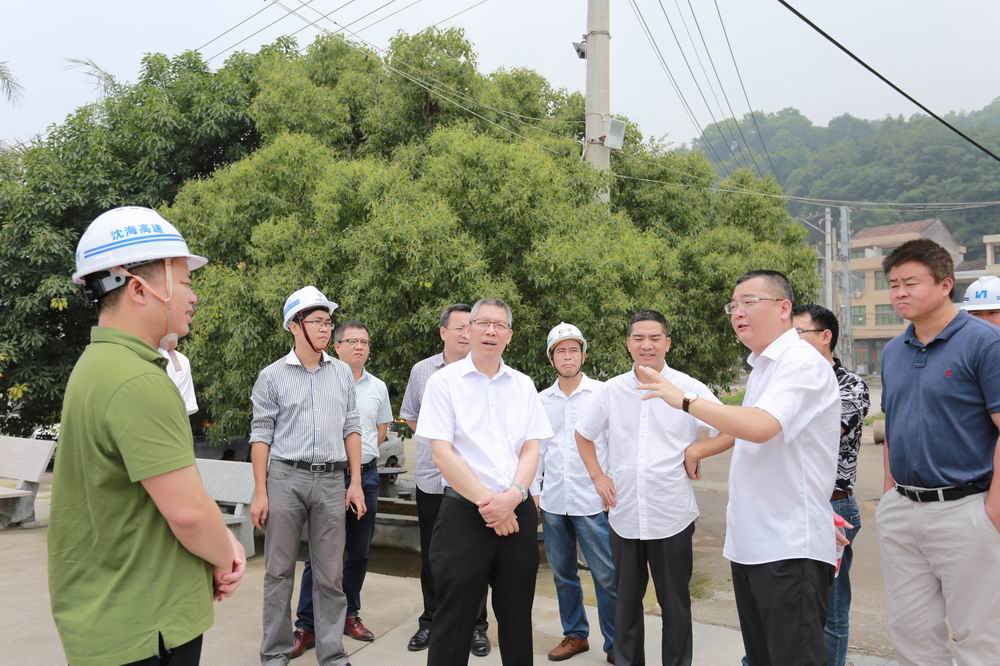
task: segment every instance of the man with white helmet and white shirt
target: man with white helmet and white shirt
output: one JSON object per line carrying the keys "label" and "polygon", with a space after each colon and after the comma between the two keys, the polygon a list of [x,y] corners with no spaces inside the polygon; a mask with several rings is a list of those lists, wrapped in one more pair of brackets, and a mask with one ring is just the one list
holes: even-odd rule
{"label": "man with white helmet and white shirt", "polygon": [[53,615],[68,662],[78,666],[168,662],[176,666],[199,664],[203,634],[213,623],[212,599],[223,599],[236,589],[245,568],[244,550],[226,527],[217,505],[204,489],[195,465],[190,426],[179,393],[167,377],[158,345],[169,357],[178,338],[189,333],[196,298],[190,287],[190,274],[208,261],[191,253],[182,235],[155,211],[140,207],[122,207],[106,212],[93,221],[79,241],[74,278],[98,309],[98,325],[91,330],[91,341],[75,365],[65,391],[53,485],[48,541],[49,587]]}
{"label": "man with white helmet and white shirt", "polygon": [[[585,375],[581,370],[586,359],[587,341],[576,326],[563,322],[554,327],[547,336],[546,355],[557,374],[557,380],[539,394],[555,436],[540,441],[538,470],[531,490],[543,524],[545,549],[555,584],[564,638],[547,655],[551,661],[563,661],[588,650],[589,627],[583,601],[583,591],[578,573],[577,548],[579,544],[593,580],[598,603],[599,624],[604,637],[603,650],[613,660],[616,589],[607,515],[580,456],[575,439],[576,423],[586,413],[592,394],[602,383]],[[606,437],[602,434],[598,440],[598,455],[602,466],[606,467],[607,452]]]}
{"label": "man with white helmet and white shirt", "polygon": [[978,279],[967,288],[961,308],[970,314],[1000,327],[1000,277],[994,276],[986,276]]}
{"label": "man with white helmet and white shirt", "polygon": [[[317,659],[324,666],[343,666],[349,663],[343,640],[347,604],[342,582],[347,510],[362,518],[366,510],[360,475],[361,429],[353,376],[347,364],[326,354],[333,332],[333,314],[337,306],[315,287],[309,285],[289,295],[283,309],[284,328],[292,334],[295,345],[287,355],[261,370],[252,392],[253,418],[250,439],[256,490],[251,506],[251,521],[265,532],[264,627],[260,653],[261,664],[288,664],[293,648],[293,632],[290,613],[295,568],[303,526],[307,526],[312,565]],[[352,481],[345,487],[344,474],[349,468]]]}

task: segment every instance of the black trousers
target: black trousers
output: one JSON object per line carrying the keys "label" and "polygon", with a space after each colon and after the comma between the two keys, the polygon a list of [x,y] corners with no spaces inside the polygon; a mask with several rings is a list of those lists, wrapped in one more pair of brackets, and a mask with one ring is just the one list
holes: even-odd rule
{"label": "black trousers", "polygon": [[828,595],[833,580],[834,566],[811,559],[791,559],[755,565],[731,563],[734,590],[746,654],[751,666],[824,666],[826,662],[824,630]]}
{"label": "black trousers", "polygon": [[501,659],[504,666],[530,666],[533,660],[531,616],[539,558],[537,536],[537,515],[533,501],[530,497],[515,508],[520,531],[508,536],[499,536],[493,529],[487,528],[476,506],[469,501],[446,494],[443,498],[432,538],[430,555],[435,584],[436,611],[430,637],[427,666],[464,666],[468,663],[472,632],[480,602],[489,585],[492,590],[492,604],[497,621]]}
{"label": "black trousers", "polygon": [[203,636],[199,636],[186,643],[169,650],[165,648],[162,636],[159,636],[159,655],[125,665],[126,666],[199,666]]}
{"label": "black trousers", "polygon": [[[430,561],[431,541],[443,495],[439,494],[426,493],[417,488],[416,493],[416,498],[421,546],[421,571],[420,576],[424,607],[423,611],[418,621],[420,627],[431,627],[436,608],[435,599],[434,578]],[[486,607],[487,596],[485,592],[482,597],[475,627],[486,631],[488,625]]]}
{"label": "black trousers", "polygon": [[692,538],[696,526],[693,522],[678,534],[666,538],[651,540],[625,539],[610,531],[617,589],[617,600],[615,616],[615,661],[620,666],[645,665],[643,600],[651,574],[656,597],[662,611],[661,662],[664,666],[689,666],[692,662],[693,632],[689,586],[692,572]]}

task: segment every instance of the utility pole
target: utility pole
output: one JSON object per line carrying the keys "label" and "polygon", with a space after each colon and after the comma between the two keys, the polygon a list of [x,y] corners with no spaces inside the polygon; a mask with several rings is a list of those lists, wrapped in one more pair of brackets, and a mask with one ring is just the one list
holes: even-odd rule
{"label": "utility pole", "polygon": [[609,69],[610,34],[609,29],[609,0],[588,0],[587,32],[585,36],[586,80],[585,111],[585,138],[584,155],[587,161],[600,171],[610,171],[610,149],[604,145],[602,138],[606,133],[607,120],[610,116]]}
{"label": "utility pole", "polygon": [[831,209],[826,206],[825,211],[824,240],[825,247],[824,268],[824,304],[827,309],[834,312],[833,289],[833,253],[832,246],[833,242],[831,230],[832,220]]}
{"label": "utility pole", "polygon": [[853,370],[856,366],[853,354],[853,341],[851,309],[852,301],[850,262],[850,211],[848,207],[840,206],[840,251],[842,278],[842,290],[840,328],[840,345],[842,358],[848,368]]}

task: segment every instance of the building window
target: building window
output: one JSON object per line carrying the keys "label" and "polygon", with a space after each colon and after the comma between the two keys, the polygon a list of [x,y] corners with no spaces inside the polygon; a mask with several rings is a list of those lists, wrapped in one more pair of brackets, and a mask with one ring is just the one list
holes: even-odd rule
{"label": "building window", "polygon": [[865,273],[861,271],[852,271],[850,275],[850,287],[853,292],[865,292]]}
{"label": "building window", "polygon": [[876,290],[888,290],[889,287],[886,276],[884,271],[880,270],[875,271],[874,280]]}
{"label": "building window", "polygon": [[866,326],[866,306],[863,305],[859,306],[851,306],[851,320],[853,326],[859,326],[863,327]]}
{"label": "building window", "polygon": [[865,257],[865,248],[851,248],[849,256],[850,259],[859,259]]}
{"label": "building window", "polygon": [[902,323],[902,319],[895,311],[891,305],[887,304],[878,304],[876,307],[876,326],[895,326]]}

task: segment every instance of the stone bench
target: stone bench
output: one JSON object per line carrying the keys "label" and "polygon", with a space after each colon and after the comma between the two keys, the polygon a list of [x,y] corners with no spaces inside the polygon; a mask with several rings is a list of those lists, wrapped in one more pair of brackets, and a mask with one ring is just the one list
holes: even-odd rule
{"label": "stone bench", "polygon": [[387,494],[389,485],[395,482],[399,475],[407,471],[403,468],[399,467],[378,467],[379,485],[379,494],[382,495]]}
{"label": "stone bench", "polygon": [[0,487],[0,528],[18,526],[35,520],[34,504],[40,485],[41,479],[53,454],[56,443],[52,441],[0,436],[0,478],[16,481],[16,488]]}
{"label": "stone bench", "polygon": [[220,505],[226,525],[232,530],[244,548],[248,559],[255,555],[254,530],[250,517],[249,509],[255,490],[255,485],[251,463],[196,458],[196,464],[206,490],[213,499]]}

